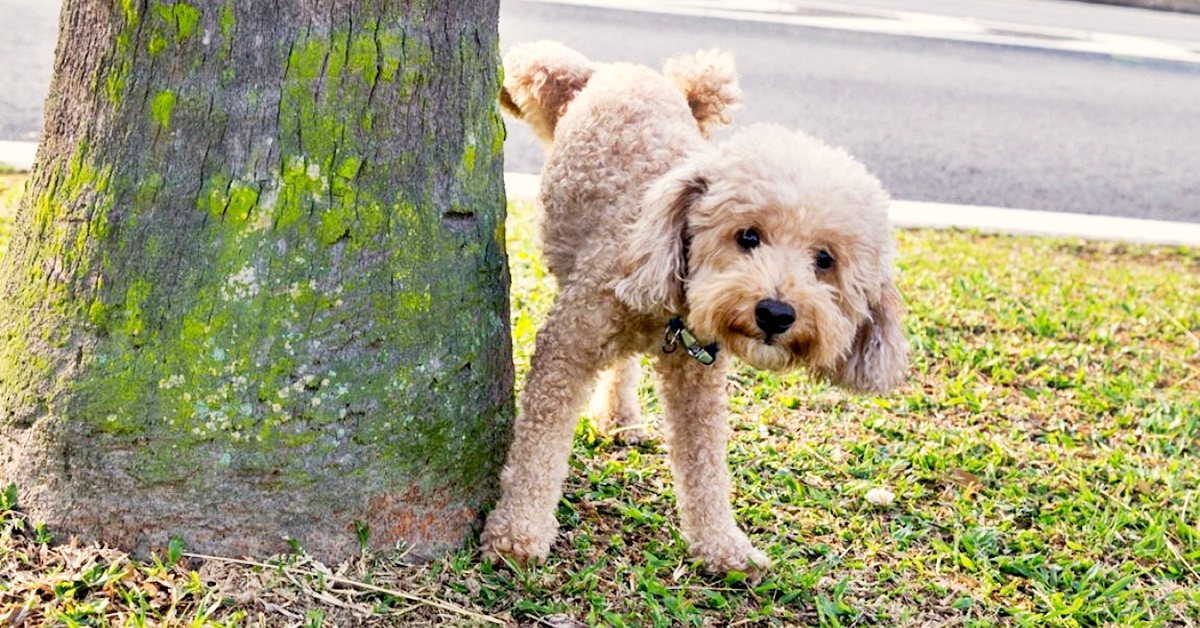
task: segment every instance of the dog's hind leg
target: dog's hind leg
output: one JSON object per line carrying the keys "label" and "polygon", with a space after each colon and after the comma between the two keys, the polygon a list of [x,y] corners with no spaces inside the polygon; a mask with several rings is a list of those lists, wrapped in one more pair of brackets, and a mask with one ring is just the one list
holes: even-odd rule
{"label": "dog's hind leg", "polygon": [[601,433],[612,436],[616,441],[626,443],[636,443],[644,441],[649,435],[648,425],[643,420],[637,390],[641,372],[640,363],[640,356],[634,355],[619,359],[613,366],[602,373],[592,398],[589,413],[596,422]]}
{"label": "dog's hind leg", "polygon": [[731,480],[726,460],[729,427],[727,421],[724,356],[711,366],[703,365],[681,351],[658,356],[655,364],[659,379],[658,392],[664,407],[664,434],[674,475],[675,495],[681,519],[681,530],[689,545],[690,554],[704,563],[705,570],[715,573],[724,573],[732,570],[754,572],[765,570],[770,564],[766,555],[753,547],[746,535],[735,523],[731,502]]}
{"label": "dog's hind leg", "polygon": [[501,498],[487,519],[481,540],[484,558],[508,557],[519,563],[542,562],[548,555],[558,527],[555,512],[567,474],[572,441],[579,411],[585,402],[600,366],[612,359],[607,346],[590,342],[592,335],[581,331],[589,329],[588,322],[580,312],[603,318],[606,313],[588,309],[581,295],[565,292],[560,294],[545,324],[538,334],[506,464],[500,478]]}

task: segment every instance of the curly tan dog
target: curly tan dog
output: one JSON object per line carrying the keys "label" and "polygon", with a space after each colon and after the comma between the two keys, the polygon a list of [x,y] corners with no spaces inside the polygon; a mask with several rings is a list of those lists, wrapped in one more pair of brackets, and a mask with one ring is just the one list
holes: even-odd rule
{"label": "curly tan dog", "polygon": [[708,130],[728,122],[725,111],[741,98],[731,57],[715,51],[675,58],[660,73],[638,65],[594,63],[556,42],[539,42],[516,47],[505,57],[504,107],[530,124],[547,148],[541,193],[543,246],[548,266],[560,284],[559,296],[538,336],[506,466],[501,477],[502,497],[487,521],[481,542],[485,556],[540,562],[546,558],[557,531],[555,511],[566,475],[577,415],[602,370],[609,369],[595,397],[617,430],[640,424],[636,385],[639,354],[654,355],[682,530],[692,554],[712,572],[765,569],[770,563],[736,524],[730,502],[731,483],[726,461],[725,373],[731,353],[758,369],[785,370],[803,366],[839,385],[859,391],[884,391],[902,381],[907,367],[907,345],[900,327],[901,301],[892,280],[893,245],[886,210],[889,199],[877,180],[847,153],[805,135],[775,126],[752,126],[716,147],[706,140]]}

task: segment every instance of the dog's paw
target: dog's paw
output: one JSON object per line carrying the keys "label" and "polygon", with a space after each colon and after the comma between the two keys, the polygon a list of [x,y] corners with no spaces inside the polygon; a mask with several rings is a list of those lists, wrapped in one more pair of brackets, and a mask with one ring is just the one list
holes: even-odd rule
{"label": "dog's paw", "polygon": [[549,554],[553,532],[549,536],[537,533],[530,526],[521,526],[503,513],[496,510],[488,519],[481,537],[481,555],[484,560],[490,562],[512,562],[522,566],[534,565],[544,563]]}
{"label": "dog's paw", "polygon": [[700,561],[704,570],[714,574],[724,574],[734,571],[744,572],[753,576],[763,574],[771,568],[771,561],[767,555],[753,546],[741,531],[737,531],[736,534],[721,535],[720,539],[711,539],[706,542],[694,543],[690,546],[690,554]]}
{"label": "dog's paw", "polygon": [[700,557],[703,569],[708,572],[719,575],[731,572],[743,572],[752,576],[760,575],[770,570],[771,566],[771,561],[765,553],[750,546],[743,552],[724,553],[714,556],[708,556]]}

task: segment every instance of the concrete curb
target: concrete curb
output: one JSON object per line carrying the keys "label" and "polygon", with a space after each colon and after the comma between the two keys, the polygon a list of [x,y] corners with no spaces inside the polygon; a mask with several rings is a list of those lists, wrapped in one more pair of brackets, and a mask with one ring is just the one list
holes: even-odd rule
{"label": "concrete curb", "polygon": [[[949,229],[976,230],[982,232],[1015,235],[1072,238],[1200,248],[1200,224],[1147,220],[1116,217],[979,206],[945,204],[894,200],[891,205],[889,213],[894,225],[903,228]],[[537,198],[540,180],[537,175],[506,173],[505,180],[508,197],[515,200],[532,200]]]}
{"label": "concrete curb", "polygon": [[6,166],[21,171],[27,171],[31,169],[35,159],[38,145],[32,142],[0,141],[0,166]]}
{"label": "concrete curb", "polygon": [[1200,248],[1200,224],[1069,213],[1035,211],[994,207],[944,204],[908,201],[892,201],[889,213],[894,224],[900,227],[939,229],[955,228],[1012,235],[1058,237]]}

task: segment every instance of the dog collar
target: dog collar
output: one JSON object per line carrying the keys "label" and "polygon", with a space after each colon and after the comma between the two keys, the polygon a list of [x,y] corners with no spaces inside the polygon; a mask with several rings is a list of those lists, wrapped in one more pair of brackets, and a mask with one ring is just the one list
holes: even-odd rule
{"label": "dog collar", "polygon": [[705,365],[711,365],[715,362],[718,352],[718,345],[714,343],[707,345],[701,345],[695,337],[686,327],[680,317],[673,317],[668,322],[661,350],[665,353],[672,353],[676,348],[678,343],[682,344],[688,355]]}

